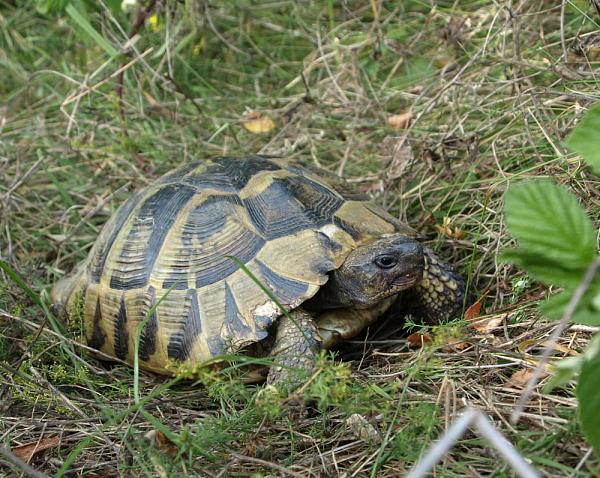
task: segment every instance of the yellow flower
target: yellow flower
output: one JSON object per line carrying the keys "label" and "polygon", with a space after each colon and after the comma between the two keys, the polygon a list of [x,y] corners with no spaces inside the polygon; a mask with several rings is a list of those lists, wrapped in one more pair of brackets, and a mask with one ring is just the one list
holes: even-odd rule
{"label": "yellow flower", "polygon": [[205,39],[206,38],[202,37],[201,38],[194,46],[192,51],[193,55],[198,56],[200,55],[205,45]]}
{"label": "yellow flower", "polygon": [[157,31],[161,29],[162,27],[162,23],[163,23],[156,13],[153,13],[147,20],[149,28],[153,31]]}

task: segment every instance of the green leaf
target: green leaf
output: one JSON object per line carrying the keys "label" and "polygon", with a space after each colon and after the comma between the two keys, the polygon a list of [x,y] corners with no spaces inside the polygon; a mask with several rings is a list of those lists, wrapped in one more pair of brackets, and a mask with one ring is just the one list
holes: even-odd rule
{"label": "green leaf", "polygon": [[592,446],[597,456],[600,457],[600,363],[600,335],[596,335],[589,344],[585,352],[585,360],[583,364],[579,378],[576,392],[579,404],[579,415],[583,431],[587,439]]}
{"label": "green leaf", "polygon": [[566,146],[581,156],[583,160],[591,166],[594,173],[600,176],[600,102],[595,104],[589,109],[581,120],[566,139]]}
{"label": "green leaf", "polygon": [[553,373],[548,382],[543,387],[543,393],[548,394],[557,387],[566,385],[579,374],[583,361],[583,355],[577,355],[579,356],[565,358],[557,362],[552,365]]}
{"label": "green leaf", "polygon": [[96,42],[96,44],[104,49],[112,58],[120,54],[90,23],[71,3],[66,8],[66,12],[79,27]]}
{"label": "green leaf", "polygon": [[568,268],[565,265],[536,252],[530,252],[519,247],[518,249],[510,249],[502,251],[499,259],[503,262],[508,262],[517,265],[523,269],[527,270],[530,275],[539,281],[551,285],[558,285],[562,287],[575,288],[580,283],[586,272],[586,268],[582,267]]}
{"label": "green leaf", "polygon": [[531,181],[510,187],[505,196],[505,211],[507,227],[523,249],[530,253],[534,253],[552,260],[570,269],[586,268],[596,255],[596,236],[593,225],[573,195],[563,188],[546,181]]}
{"label": "green leaf", "polygon": [[[597,287],[600,285],[597,279],[584,295],[579,303],[575,313],[572,318],[572,322],[590,326],[600,326],[600,311],[597,310],[594,304],[594,296],[597,292]],[[567,290],[552,297],[544,303],[540,304],[540,310],[543,315],[553,320],[558,320],[562,317],[567,306],[573,294],[573,290]]]}

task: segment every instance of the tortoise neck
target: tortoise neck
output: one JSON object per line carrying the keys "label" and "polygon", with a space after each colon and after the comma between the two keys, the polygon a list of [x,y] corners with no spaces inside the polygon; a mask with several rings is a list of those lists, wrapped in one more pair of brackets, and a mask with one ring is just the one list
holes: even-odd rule
{"label": "tortoise neck", "polygon": [[335,273],[330,275],[328,282],[321,287],[315,296],[314,296],[303,304],[303,307],[310,311],[319,312],[326,310],[351,307],[354,305],[347,296],[346,289],[340,286]]}

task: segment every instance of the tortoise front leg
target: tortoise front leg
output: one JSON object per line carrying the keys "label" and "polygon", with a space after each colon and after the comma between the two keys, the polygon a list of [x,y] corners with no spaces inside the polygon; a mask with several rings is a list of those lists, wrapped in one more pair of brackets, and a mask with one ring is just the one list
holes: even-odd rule
{"label": "tortoise front leg", "polygon": [[450,265],[446,263],[428,248],[423,247],[425,261],[422,281],[413,289],[400,294],[398,300],[401,306],[407,307],[408,311],[430,323],[436,323],[441,320],[459,318],[463,311],[463,307],[468,306],[472,301],[471,293],[465,300],[467,292],[466,282],[460,274]]}
{"label": "tortoise front leg", "polygon": [[303,372],[309,372],[316,366],[316,359],[321,347],[321,339],[319,335],[314,315],[300,308],[289,312],[293,320],[285,315],[279,318],[273,346],[269,355],[274,361],[274,365],[270,368],[267,378],[267,383],[274,385],[283,385],[290,388],[296,387]]}

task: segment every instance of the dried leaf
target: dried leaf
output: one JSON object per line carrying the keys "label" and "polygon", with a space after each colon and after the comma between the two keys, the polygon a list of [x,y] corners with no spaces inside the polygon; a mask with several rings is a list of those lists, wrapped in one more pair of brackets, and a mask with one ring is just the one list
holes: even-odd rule
{"label": "dried leaf", "polygon": [[177,454],[179,450],[177,446],[162,432],[159,430],[151,430],[144,435],[146,439],[160,451],[166,454],[166,455],[173,456]]}
{"label": "dried leaf", "polygon": [[[488,334],[495,330],[499,328],[505,320],[507,316],[506,314],[501,314],[503,315],[498,315],[477,319],[474,316],[473,321],[471,318],[466,318],[466,320],[470,321],[472,320],[471,325],[476,331],[482,334]],[[469,311],[473,306],[471,306],[465,314],[465,318]]]}
{"label": "dried leaf", "polygon": [[410,123],[413,117],[413,114],[411,110],[409,110],[403,113],[389,116],[387,120],[388,124],[393,128],[398,130],[406,128]]}
{"label": "dried leaf", "polygon": [[25,462],[29,462],[34,455],[42,452],[49,449],[54,448],[59,445],[60,441],[60,436],[54,436],[52,437],[44,438],[38,441],[33,442],[12,448],[13,454]]}
{"label": "dried leaf", "polygon": [[465,235],[463,231],[458,228],[450,228],[451,219],[448,217],[444,217],[442,225],[435,225],[436,229],[442,234],[450,238],[458,239],[462,239]]}
{"label": "dried leaf", "polygon": [[450,338],[446,341],[446,345],[443,349],[447,352],[455,352],[464,350],[470,345],[469,342],[463,339],[452,337],[454,338]]}
{"label": "dried leaf", "polygon": [[355,413],[346,419],[346,424],[354,436],[355,438],[364,440],[371,443],[377,444],[381,443],[382,439],[380,432],[368,421],[360,414]]}
{"label": "dried leaf", "polygon": [[[472,321],[480,315],[481,308],[482,304],[482,298],[479,298],[477,301],[467,308],[464,315],[465,320],[470,321]],[[478,329],[474,325],[474,328]]]}
{"label": "dried leaf", "polygon": [[261,134],[270,132],[276,128],[275,122],[268,116],[263,116],[261,113],[254,111],[248,113],[244,119],[243,124],[244,128],[250,132],[254,134]]}
{"label": "dried leaf", "polygon": [[535,370],[530,368],[520,370],[516,371],[506,383],[505,385],[519,388],[523,388],[529,381],[535,372]]}
{"label": "dried leaf", "polygon": [[432,337],[428,334],[414,333],[408,336],[407,340],[409,347],[421,347],[424,345],[432,342]]}

